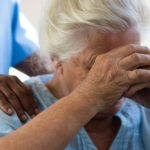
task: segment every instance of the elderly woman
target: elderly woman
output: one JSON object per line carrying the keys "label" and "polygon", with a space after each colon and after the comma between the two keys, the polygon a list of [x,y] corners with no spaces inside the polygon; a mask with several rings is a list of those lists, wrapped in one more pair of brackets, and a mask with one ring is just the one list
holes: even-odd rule
{"label": "elderly woman", "polygon": [[[46,4],[48,6],[45,19],[43,23],[41,34],[41,43],[42,49],[48,50],[55,69],[54,75],[50,81],[44,85],[38,77],[30,79],[27,84],[32,87],[35,98],[42,113],[21,128],[22,124],[15,114],[11,117],[7,116],[2,112],[0,112],[0,137],[5,136],[0,141],[0,148],[4,150],[27,150],[58,150],[62,149],[71,150],[94,150],[98,149],[105,150],[109,149],[112,150],[149,150],[150,144],[149,140],[150,136],[150,110],[141,105],[149,107],[149,89],[143,89],[150,86],[150,72],[148,68],[150,65],[150,50],[146,47],[140,46],[141,40],[141,34],[147,19],[146,5],[145,1],[132,0],[119,0],[115,1],[105,0],[53,0],[51,4]],[[132,98],[132,100],[126,99],[124,97]],[[3,136],[11,132],[11,135]]]}

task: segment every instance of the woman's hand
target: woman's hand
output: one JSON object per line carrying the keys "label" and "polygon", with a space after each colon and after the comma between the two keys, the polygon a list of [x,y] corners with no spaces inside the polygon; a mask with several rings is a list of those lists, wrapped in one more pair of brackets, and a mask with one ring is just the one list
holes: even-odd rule
{"label": "woman's hand", "polygon": [[32,89],[25,84],[20,81],[17,77],[13,76],[4,75],[0,75],[0,109],[1,109],[6,113],[9,115],[12,115],[13,113],[13,111],[11,107],[12,106],[15,110],[19,118],[22,122],[25,122],[27,119],[27,117],[25,113],[26,112],[33,118],[39,112],[38,107],[33,97],[32,93]]}
{"label": "woman's hand", "polygon": [[147,83],[138,84],[134,84],[136,85],[131,86],[125,94],[126,97],[128,97],[144,106],[145,107],[150,108],[150,82],[145,82]]}
{"label": "woman's hand", "polygon": [[136,84],[142,84],[148,82],[150,82],[150,72],[149,70],[141,69],[136,69],[142,66],[149,66],[150,64],[150,50],[146,47],[135,45],[126,45],[128,46],[121,47],[108,52],[97,57],[94,64],[87,77],[80,86],[76,89],[81,97],[82,97],[89,100],[96,104],[97,108],[101,111],[110,106],[119,100],[130,87]]}

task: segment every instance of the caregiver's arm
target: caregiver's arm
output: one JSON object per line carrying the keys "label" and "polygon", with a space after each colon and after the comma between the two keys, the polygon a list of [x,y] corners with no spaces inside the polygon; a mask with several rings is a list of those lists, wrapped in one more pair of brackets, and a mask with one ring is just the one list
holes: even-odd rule
{"label": "caregiver's arm", "polygon": [[[50,150],[48,149],[57,150],[61,150],[65,148],[69,142],[78,131],[82,127],[98,112],[103,110],[111,105],[116,102],[131,85],[139,83],[147,82],[150,77],[150,71],[146,71],[142,69],[137,69],[130,71],[130,68],[133,68],[133,65],[137,66],[144,65],[149,62],[150,62],[150,58],[143,59],[150,54],[149,50],[143,47],[139,46],[125,46],[127,47],[120,48],[107,53],[105,55],[101,55],[97,57],[95,62],[87,77],[70,95],[63,98],[56,103],[52,106],[29,122],[29,123],[5,137],[0,139],[0,148],[6,150],[44,150]],[[138,51],[140,56],[141,61],[135,61],[133,58],[128,56],[135,54]]]}
{"label": "caregiver's arm", "polygon": [[21,71],[30,76],[34,76],[39,75],[52,73],[54,71],[50,60],[48,56],[42,55],[41,55],[39,51],[36,51],[35,53],[28,57],[24,60],[20,62],[20,63],[15,66],[15,68]]}

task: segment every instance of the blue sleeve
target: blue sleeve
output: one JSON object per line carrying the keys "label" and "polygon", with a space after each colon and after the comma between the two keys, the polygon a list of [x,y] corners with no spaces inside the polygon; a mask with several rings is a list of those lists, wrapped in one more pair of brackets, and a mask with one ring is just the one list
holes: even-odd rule
{"label": "blue sleeve", "polygon": [[35,51],[39,49],[39,48],[31,38],[30,36],[31,35],[34,33],[30,33],[30,35],[28,35],[27,36],[28,30],[28,28],[27,27],[23,27],[21,24],[20,20],[19,7],[17,2],[14,2],[12,22],[12,34],[13,38],[12,43],[13,48],[12,61],[12,66],[14,66],[16,65],[26,58],[32,55]]}

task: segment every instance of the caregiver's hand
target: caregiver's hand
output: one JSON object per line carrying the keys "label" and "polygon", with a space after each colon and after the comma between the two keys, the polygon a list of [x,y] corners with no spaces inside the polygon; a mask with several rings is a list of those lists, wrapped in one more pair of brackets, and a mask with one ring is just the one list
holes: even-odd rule
{"label": "caregiver's hand", "polygon": [[[93,101],[99,110],[102,111],[106,108],[110,106],[119,100],[130,87],[135,84],[142,84],[148,82],[150,82],[150,72],[149,70],[139,69],[135,69],[140,67],[141,66],[148,66],[150,63],[150,50],[146,47],[135,45],[126,45],[128,46],[121,47],[110,51],[104,54],[97,56],[97,57],[94,64],[87,77],[80,86],[79,86],[77,90],[80,97],[90,100],[88,101]],[[137,62],[137,58],[138,56],[138,60]]]}
{"label": "caregiver's hand", "polygon": [[11,107],[12,106],[15,110],[19,118],[22,122],[25,122],[27,119],[27,117],[25,113],[26,112],[32,117],[34,117],[38,112],[38,108],[36,103],[34,99],[32,94],[32,90],[25,84],[20,81],[17,77],[13,76],[4,75],[0,75],[0,109],[2,110],[9,115],[11,115],[14,113]]}

